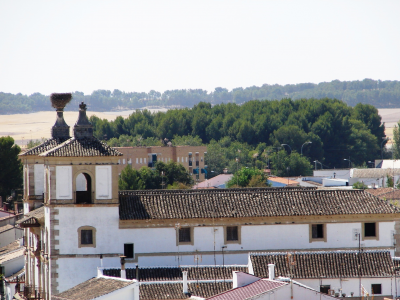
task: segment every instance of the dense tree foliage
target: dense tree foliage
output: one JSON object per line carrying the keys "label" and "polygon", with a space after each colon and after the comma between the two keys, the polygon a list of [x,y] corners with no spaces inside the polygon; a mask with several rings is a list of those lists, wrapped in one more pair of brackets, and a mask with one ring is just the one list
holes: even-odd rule
{"label": "dense tree foliage", "polygon": [[[379,157],[384,128],[376,108],[370,105],[358,104],[353,108],[339,100],[325,99],[302,99],[298,100],[284,99],[279,101],[255,100],[239,105],[230,103],[211,106],[209,103],[202,102],[190,109],[172,109],[165,113],[159,112],[153,115],[147,111],[135,111],[127,119],[119,118],[112,122],[95,117],[91,118],[97,138],[108,138],[111,146],[161,145],[166,139],[174,145],[198,145],[202,143],[208,145],[207,163],[215,173],[221,173],[224,168],[234,171],[243,166],[262,168],[266,160],[272,162],[272,168],[290,168],[290,172],[284,171],[281,175],[305,175],[309,173],[309,163],[317,159],[328,167],[346,167],[347,163],[344,158],[350,158],[354,165],[361,165],[365,162]],[[288,154],[287,159],[278,161],[273,152],[284,151]],[[301,150],[308,163],[301,156]],[[282,144],[289,145],[282,148]]]}
{"label": "dense tree foliage", "polygon": [[242,167],[241,169],[234,173],[234,174],[230,181],[227,182],[227,186],[228,188],[237,187],[266,187],[270,186],[267,182],[267,177],[263,171],[254,168]]}
{"label": "dense tree foliage", "polygon": [[14,139],[8,136],[6,137],[0,137],[0,165],[1,169],[0,174],[0,195],[4,201],[6,197],[11,195],[12,190],[21,188],[23,179],[22,174],[22,164],[18,157],[21,150],[19,146],[14,143]]}
{"label": "dense tree foliage", "polygon": [[[201,89],[173,90],[168,90],[162,93],[153,90],[147,93],[141,92],[124,92],[117,89],[111,90],[94,90],[91,95],[85,95],[81,92],[77,91],[73,93],[72,105],[67,105],[66,110],[75,110],[79,103],[83,101],[88,104],[89,109],[93,111],[105,111],[125,109],[136,109],[151,106],[184,107],[192,107],[201,102],[208,102],[213,104],[230,103],[242,104],[250,100],[264,99],[271,100],[278,100],[286,98],[296,99],[311,98],[319,99],[326,98],[333,98],[341,100],[349,105],[354,106],[359,103],[370,104],[378,108],[400,107],[400,81],[384,81],[368,79],[360,81],[343,81],[335,80],[331,82],[324,82],[317,84],[308,83],[279,85],[271,85],[265,84],[260,87],[255,86],[244,88],[236,88],[230,91],[221,87],[217,87],[211,93]],[[20,94],[0,93],[0,114],[28,113],[30,112],[51,110],[48,97],[39,93],[35,93],[29,96]],[[169,131],[168,122],[174,125],[178,125],[180,121],[172,118],[159,125]],[[207,119],[207,115],[198,115],[194,123],[199,124]],[[172,134],[181,135],[178,131]],[[171,127],[172,132],[177,127]],[[243,134],[247,125],[244,125]],[[220,120],[215,120],[217,125]]]}
{"label": "dense tree foliage", "polygon": [[194,183],[187,170],[183,166],[172,161],[167,163],[157,162],[155,170],[144,166],[138,170],[133,169],[129,164],[122,171],[119,180],[119,190],[131,190],[154,189],[168,188],[172,189],[177,188],[186,188]]}

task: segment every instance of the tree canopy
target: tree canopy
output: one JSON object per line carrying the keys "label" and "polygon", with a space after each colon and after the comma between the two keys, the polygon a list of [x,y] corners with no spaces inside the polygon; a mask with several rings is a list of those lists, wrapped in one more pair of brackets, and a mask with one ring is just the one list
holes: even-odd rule
{"label": "tree canopy", "polygon": [[11,191],[17,189],[21,189],[23,180],[22,173],[23,168],[21,162],[18,156],[21,150],[19,146],[14,143],[14,139],[8,136],[6,137],[0,137],[0,164],[1,168],[0,177],[0,195],[4,201],[7,196],[11,195]]}
{"label": "tree canopy", "polygon": [[119,190],[132,190],[155,189],[169,188],[173,189],[178,187],[185,188],[193,184],[193,180],[187,171],[182,165],[172,161],[167,163],[157,162],[154,169],[145,166],[137,170],[133,169],[129,164],[122,170],[119,182]]}

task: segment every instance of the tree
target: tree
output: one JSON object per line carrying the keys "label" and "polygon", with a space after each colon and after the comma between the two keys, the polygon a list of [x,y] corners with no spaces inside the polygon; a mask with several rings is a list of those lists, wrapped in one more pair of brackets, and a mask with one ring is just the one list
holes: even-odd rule
{"label": "tree", "polygon": [[385,177],[387,178],[386,183],[387,187],[393,187],[394,185],[394,181],[392,176],[388,175]]}
{"label": "tree", "polygon": [[356,182],[353,184],[353,189],[366,189],[369,187],[362,182],[358,182],[360,181]]}
{"label": "tree", "polygon": [[228,188],[235,187],[268,187],[269,185],[267,182],[268,177],[260,170],[246,167],[242,167],[241,169],[234,173],[233,177],[227,182],[227,186]]}
{"label": "tree", "polygon": [[400,120],[397,125],[396,124],[393,130],[393,141],[394,143],[392,148],[393,154],[393,158],[395,159],[399,159],[400,157],[400,133],[399,129],[400,125]]}
{"label": "tree", "polygon": [[1,167],[0,176],[0,195],[4,201],[6,197],[10,195],[12,190],[22,188],[23,177],[22,176],[22,171],[23,169],[22,164],[18,156],[21,150],[19,146],[14,143],[14,139],[8,136],[6,137],[0,137],[0,169]]}
{"label": "tree", "polygon": [[281,176],[298,176],[303,175],[303,176],[307,175],[312,174],[312,166],[306,157],[302,156],[294,150],[289,156],[285,150],[281,150],[271,154],[270,158],[272,165],[274,175]]}
{"label": "tree", "polygon": [[120,191],[121,190],[142,190],[146,187],[145,186],[142,180],[139,172],[131,167],[131,165],[127,165],[122,171],[118,182]]}
{"label": "tree", "polygon": [[178,182],[186,185],[190,185],[193,184],[193,180],[186,169],[185,169],[183,165],[177,163],[171,160],[166,164],[162,162],[158,161],[156,164],[156,170],[160,177],[163,171],[164,173],[164,183],[168,185],[172,185],[174,182]]}

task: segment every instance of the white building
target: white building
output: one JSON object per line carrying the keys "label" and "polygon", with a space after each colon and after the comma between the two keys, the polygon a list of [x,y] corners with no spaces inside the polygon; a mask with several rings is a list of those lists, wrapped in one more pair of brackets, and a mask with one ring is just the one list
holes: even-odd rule
{"label": "white building", "polygon": [[275,188],[196,190],[167,190],[118,192],[118,175],[117,166],[120,153],[104,144],[93,137],[93,129],[86,116],[86,107],[82,102],[78,120],[74,127],[74,138],[69,138],[69,129],[62,117],[62,110],[58,110],[58,118],[52,129],[51,139],[21,155],[24,166],[24,203],[25,217],[17,222],[25,229],[26,253],[26,281],[31,293],[40,292],[44,299],[69,289],[95,276],[101,255],[104,259],[104,267],[119,267],[121,254],[126,256],[127,264],[145,266],[193,264],[195,260],[200,264],[247,264],[249,252],[257,252],[291,250],[358,250],[359,238],[363,248],[371,250],[388,249],[394,254],[395,222],[400,218],[400,209],[364,191],[322,190],[295,188],[283,189]]}
{"label": "white building", "polygon": [[362,296],[361,284],[369,295],[384,296],[391,297],[398,294],[396,287],[400,282],[395,274],[393,261],[389,251],[362,250],[350,250],[314,252],[258,253],[249,255],[249,273],[259,277],[270,277],[268,265],[275,264],[275,276],[289,277],[320,292],[327,293],[333,292],[334,293],[358,296]]}

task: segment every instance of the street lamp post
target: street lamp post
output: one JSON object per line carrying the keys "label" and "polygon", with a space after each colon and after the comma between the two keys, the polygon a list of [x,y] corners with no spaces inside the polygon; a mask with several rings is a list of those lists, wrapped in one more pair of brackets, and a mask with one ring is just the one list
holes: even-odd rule
{"label": "street lamp post", "polygon": [[290,146],[287,144],[281,144],[281,146],[288,146],[290,150],[290,155],[292,151],[292,150]]}
{"label": "street lamp post", "polygon": [[383,142],[388,141],[391,139],[388,137],[382,137],[381,148],[381,158],[383,161]]}
{"label": "street lamp post", "polygon": [[308,141],[304,143],[303,144],[301,147],[301,157],[303,155],[302,152],[303,147],[305,144],[309,144],[313,143],[310,141]]}
{"label": "street lamp post", "polygon": [[351,161],[349,156],[349,159],[344,159],[344,161],[348,161],[349,163],[349,168],[351,168]]}

